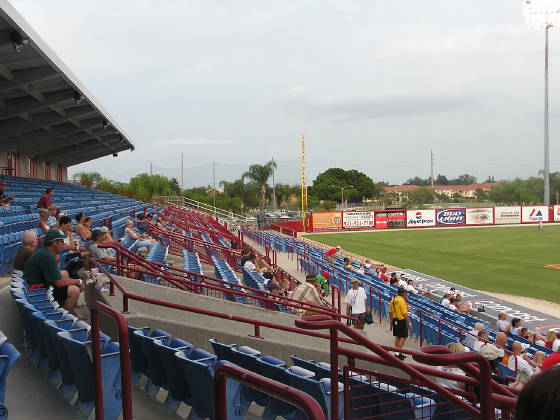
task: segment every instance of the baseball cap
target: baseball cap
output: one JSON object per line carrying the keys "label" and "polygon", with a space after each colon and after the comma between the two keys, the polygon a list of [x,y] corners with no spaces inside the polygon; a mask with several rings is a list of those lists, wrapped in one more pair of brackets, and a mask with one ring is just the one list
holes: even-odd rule
{"label": "baseball cap", "polygon": [[370,267],[371,269],[371,264],[367,263],[366,262],[365,267],[369,269]]}
{"label": "baseball cap", "polygon": [[51,229],[45,234],[44,241],[45,243],[49,243],[55,240],[64,239],[67,237],[63,232],[58,229]]}
{"label": "baseball cap", "polygon": [[355,283],[359,281],[358,280],[357,278],[352,278],[351,281],[351,283]]}
{"label": "baseball cap", "polygon": [[109,230],[107,226],[102,226],[100,227],[95,229],[95,230],[99,230],[100,232],[105,233],[109,232]]}
{"label": "baseball cap", "polygon": [[337,249],[341,249],[341,246],[339,245],[336,246]]}
{"label": "baseball cap", "polygon": [[330,279],[330,277],[329,273],[325,272],[322,272],[321,274],[324,278],[329,279]]}

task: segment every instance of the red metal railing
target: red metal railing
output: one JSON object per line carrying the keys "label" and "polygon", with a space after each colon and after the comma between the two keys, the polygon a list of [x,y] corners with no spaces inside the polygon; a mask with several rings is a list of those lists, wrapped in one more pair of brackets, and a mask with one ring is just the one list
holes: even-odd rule
{"label": "red metal railing", "polygon": [[214,411],[214,419],[227,419],[226,388],[226,379],[230,378],[250,388],[260,391],[294,406],[303,411],[308,419],[319,420],[324,420],[325,418],[323,411],[320,406],[314,398],[304,392],[273,380],[262,376],[232,364],[223,364],[216,369],[213,379]]}
{"label": "red metal railing", "polygon": [[94,301],[90,309],[92,342],[92,353],[94,377],[95,405],[95,415],[97,420],[104,420],[103,397],[101,355],[99,317],[99,311],[116,319],[119,332],[119,343],[121,378],[122,402],[122,414],[123,420],[132,420],[132,402],[130,376],[130,364],[127,322],[124,316],[116,310],[98,301]]}

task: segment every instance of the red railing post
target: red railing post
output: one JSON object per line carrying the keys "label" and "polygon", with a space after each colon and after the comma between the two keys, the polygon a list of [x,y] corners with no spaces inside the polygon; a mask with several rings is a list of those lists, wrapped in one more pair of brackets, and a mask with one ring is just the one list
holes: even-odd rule
{"label": "red railing post", "polygon": [[379,308],[379,321],[381,325],[382,319],[382,301],[381,292],[382,291],[378,290]]}
{"label": "red railing post", "polygon": [[330,327],[330,369],[331,391],[331,409],[330,418],[334,420],[339,420],[338,409],[338,329],[335,327]]}
{"label": "red railing post", "polygon": [[420,347],[422,347],[423,337],[423,319],[422,310],[420,310],[419,315],[419,323],[420,333],[419,337],[420,341]]}
{"label": "red railing post", "polygon": [[123,420],[132,420],[132,402],[130,376],[130,366],[129,347],[127,323],[123,315],[117,311],[99,301],[94,301],[91,307],[90,312],[92,323],[91,334],[92,332],[92,358],[94,362],[94,375],[95,391],[96,419],[103,419],[103,395],[102,382],[101,359],[98,311],[100,311],[115,318],[119,332],[119,345],[121,376],[121,386],[122,416]]}
{"label": "red railing post", "polygon": [[122,295],[123,302],[123,306],[122,313],[124,314],[129,313],[128,300],[128,296],[125,294]]}

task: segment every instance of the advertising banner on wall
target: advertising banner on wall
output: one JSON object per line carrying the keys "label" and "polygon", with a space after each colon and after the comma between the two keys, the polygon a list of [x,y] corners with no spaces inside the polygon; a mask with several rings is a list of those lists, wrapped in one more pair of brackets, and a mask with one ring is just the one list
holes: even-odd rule
{"label": "advertising banner on wall", "polygon": [[436,212],[436,222],[437,226],[451,226],[464,225],[465,221],[466,213],[464,208],[454,208],[450,209],[438,209]]}
{"label": "advertising banner on wall", "polygon": [[313,230],[333,230],[342,229],[342,212],[338,211],[336,212],[318,212],[320,213],[313,212],[312,215]]}
{"label": "advertising banner on wall", "polygon": [[387,212],[385,211],[376,211],[375,214],[375,229],[387,229]]}
{"label": "advertising banner on wall", "polygon": [[548,206],[522,206],[522,214],[521,223],[536,223],[540,221],[544,222],[548,222],[549,216]]}
{"label": "advertising banner on wall", "polygon": [[560,205],[554,205],[554,221],[556,222],[560,222]]}
{"label": "advertising banner on wall", "polygon": [[509,207],[494,207],[494,224],[516,224],[521,223],[521,206],[511,206]]}
{"label": "advertising banner on wall", "polygon": [[494,208],[490,207],[484,208],[466,208],[466,225],[475,225],[494,224]]}
{"label": "advertising banner on wall", "polygon": [[374,228],[375,220],[375,215],[374,211],[347,211],[343,213],[343,227],[352,229],[353,228]]}
{"label": "advertising banner on wall", "polygon": [[406,210],[406,223],[407,227],[415,227],[436,226],[436,211],[433,209],[420,209],[416,210]]}

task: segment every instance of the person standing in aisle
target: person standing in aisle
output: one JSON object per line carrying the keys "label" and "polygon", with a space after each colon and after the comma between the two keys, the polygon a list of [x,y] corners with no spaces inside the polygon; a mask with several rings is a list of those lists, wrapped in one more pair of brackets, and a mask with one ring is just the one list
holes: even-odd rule
{"label": "person standing in aisle", "polygon": [[[406,300],[408,296],[408,292],[403,288],[399,288],[398,291],[397,296],[391,300],[389,307],[389,312],[391,316],[393,335],[395,338],[395,347],[399,348],[403,348],[405,342],[408,335],[408,328],[412,328],[412,324],[408,315]],[[406,356],[399,352],[395,352],[395,356],[401,360],[405,360]]]}

